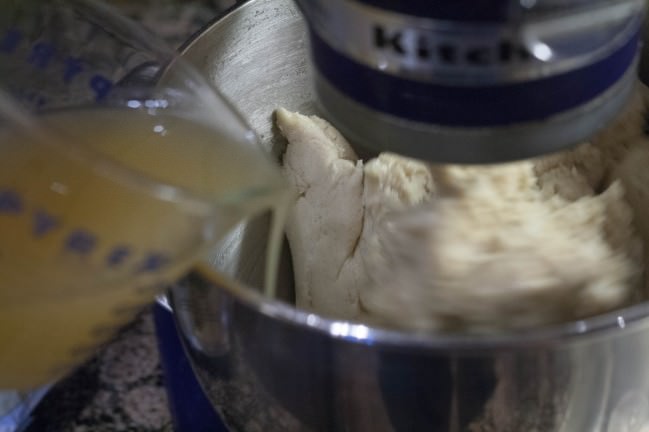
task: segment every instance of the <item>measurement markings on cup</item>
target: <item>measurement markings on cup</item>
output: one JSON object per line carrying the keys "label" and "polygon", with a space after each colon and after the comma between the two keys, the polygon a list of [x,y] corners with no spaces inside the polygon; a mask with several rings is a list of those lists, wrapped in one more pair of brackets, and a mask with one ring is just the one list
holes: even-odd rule
{"label": "measurement markings on cup", "polygon": [[[51,43],[40,41],[30,44],[23,31],[13,28],[5,31],[0,37],[0,55],[8,57],[10,61],[17,62],[13,64],[27,65],[36,71],[52,73],[53,78],[58,76],[62,84],[68,85],[77,80],[84,79],[86,88],[92,91],[95,100],[99,101],[106,97],[114,85],[110,79],[99,73],[93,73],[90,66],[80,58],[76,58],[68,55],[61,56],[55,45]],[[39,107],[47,104],[47,96],[39,93],[36,89],[14,88],[14,92],[22,99],[33,103]]]}
{"label": "measurement markings on cup", "polygon": [[[57,231],[64,230],[61,248],[65,253],[84,257],[88,257],[95,253],[102,246],[102,239],[90,229],[74,227],[65,227],[64,222],[61,218],[35,206],[29,206],[19,192],[9,188],[0,188],[0,225],[4,218],[24,218],[29,219],[28,226],[31,231],[30,234],[34,241],[40,240]],[[171,262],[168,255],[159,251],[139,252],[135,248],[124,243],[110,245],[107,249],[108,251],[102,261],[105,266],[111,268],[116,268],[126,265],[130,262],[134,273],[153,273],[163,268]]]}

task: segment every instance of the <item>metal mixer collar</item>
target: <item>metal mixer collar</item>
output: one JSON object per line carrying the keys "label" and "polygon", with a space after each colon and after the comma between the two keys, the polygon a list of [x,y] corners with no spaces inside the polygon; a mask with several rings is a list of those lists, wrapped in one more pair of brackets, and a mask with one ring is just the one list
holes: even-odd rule
{"label": "metal mixer collar", "polygon": [[323,110],[338,128],[360,146],[372,151],[390,151],[437,162],[490,163],[531,157],[566,148],[590,136],[615,116],[627,100],[634,83],[639,36],[645,5],[643,0],[569,0],[442,0],[432,3],[425,0],[296,0],[309,24],[311,53],[316,69],[316,90]]}

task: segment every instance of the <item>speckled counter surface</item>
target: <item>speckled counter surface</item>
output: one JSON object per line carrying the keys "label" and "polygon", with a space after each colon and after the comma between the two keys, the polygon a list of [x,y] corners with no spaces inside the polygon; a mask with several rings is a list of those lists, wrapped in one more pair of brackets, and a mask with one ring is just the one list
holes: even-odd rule
{"label": "speckled counter surface", "polygon": [[150,312],[146,309],[135,322],[124,330],[114,341],[99,352],[96,357],[55,387],[46,397],[34,413],[34,419],[26,431],[68,432],[151,431],[172,431],[171,422],[156,343],[155,331]]}
{"label": "speckled counter surface", "polygon": [[[69,377],[56,385],[37,408],[33,420],[25,432],[90,432],[129,431],[146,432],[173,431],[159,359],[153,322],[150,311],[146,310],[111,343],[98,352],[96,356]],[[181,0],[114,0],[115,5],[176,47],[235,1],[229,0],[193,1]]]}

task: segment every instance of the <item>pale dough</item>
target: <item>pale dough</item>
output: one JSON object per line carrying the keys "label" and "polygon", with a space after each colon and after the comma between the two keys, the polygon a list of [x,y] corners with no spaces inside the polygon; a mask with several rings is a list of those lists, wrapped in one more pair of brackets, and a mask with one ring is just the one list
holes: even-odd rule
{"label": "pale dough", "polygon": [[478,331],[534,326],[585,317],[620,307],[640,297],[644,261],[642,239],[649,239],[649,224],[640,216],[649,205],[649,171],[649,143],[642,135],[645,88],[641,90],[617,122],[575,150],[534,160],[491,166],[436,166],[386,153],[365,163],[359,160],[347,141],[327,121],[279,109],[276,113],[277,124],[289,143],[283,161],[285,175],[300,195],[287,224],[287,234],[293,258],[298,306],[335,318],[364,320],[392,326],[423,330],[444,329]]}

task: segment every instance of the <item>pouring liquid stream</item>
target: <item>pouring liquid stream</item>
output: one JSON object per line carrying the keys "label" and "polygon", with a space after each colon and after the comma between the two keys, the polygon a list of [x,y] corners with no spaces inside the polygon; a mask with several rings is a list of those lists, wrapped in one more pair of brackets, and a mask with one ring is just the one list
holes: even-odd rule
{"label": "pouring liquid stream", "polygon": [[283,239],[284,241],[284,231],[289,211],[295,199],[293,195],[285,193],[277,196],[278,200],[272,209],[272,217],[269,235],[266,262],[264,285],[264,291],[266,296],[274,299],[277,295],[277,282]]}
{"label": "pouring liquid stream", "polygon": [[[224,137],[203,122],[192,120],[190,114],[106,108],[55,111],[42,117],[46,130],[57,131],[58,143],[36,143],[31,135],[0,127],[0,277],[0,389],[30,389],[60,377],[94,352],[97,345],[110,337],[161,290],[184,273],[212,245],[238,223],[275,205],[277,214],[268,255],[267,291],[272,293],[281,242],[286,190],[280,171],[261,150]],[[103,163],[88,164],[96,155]]]}

